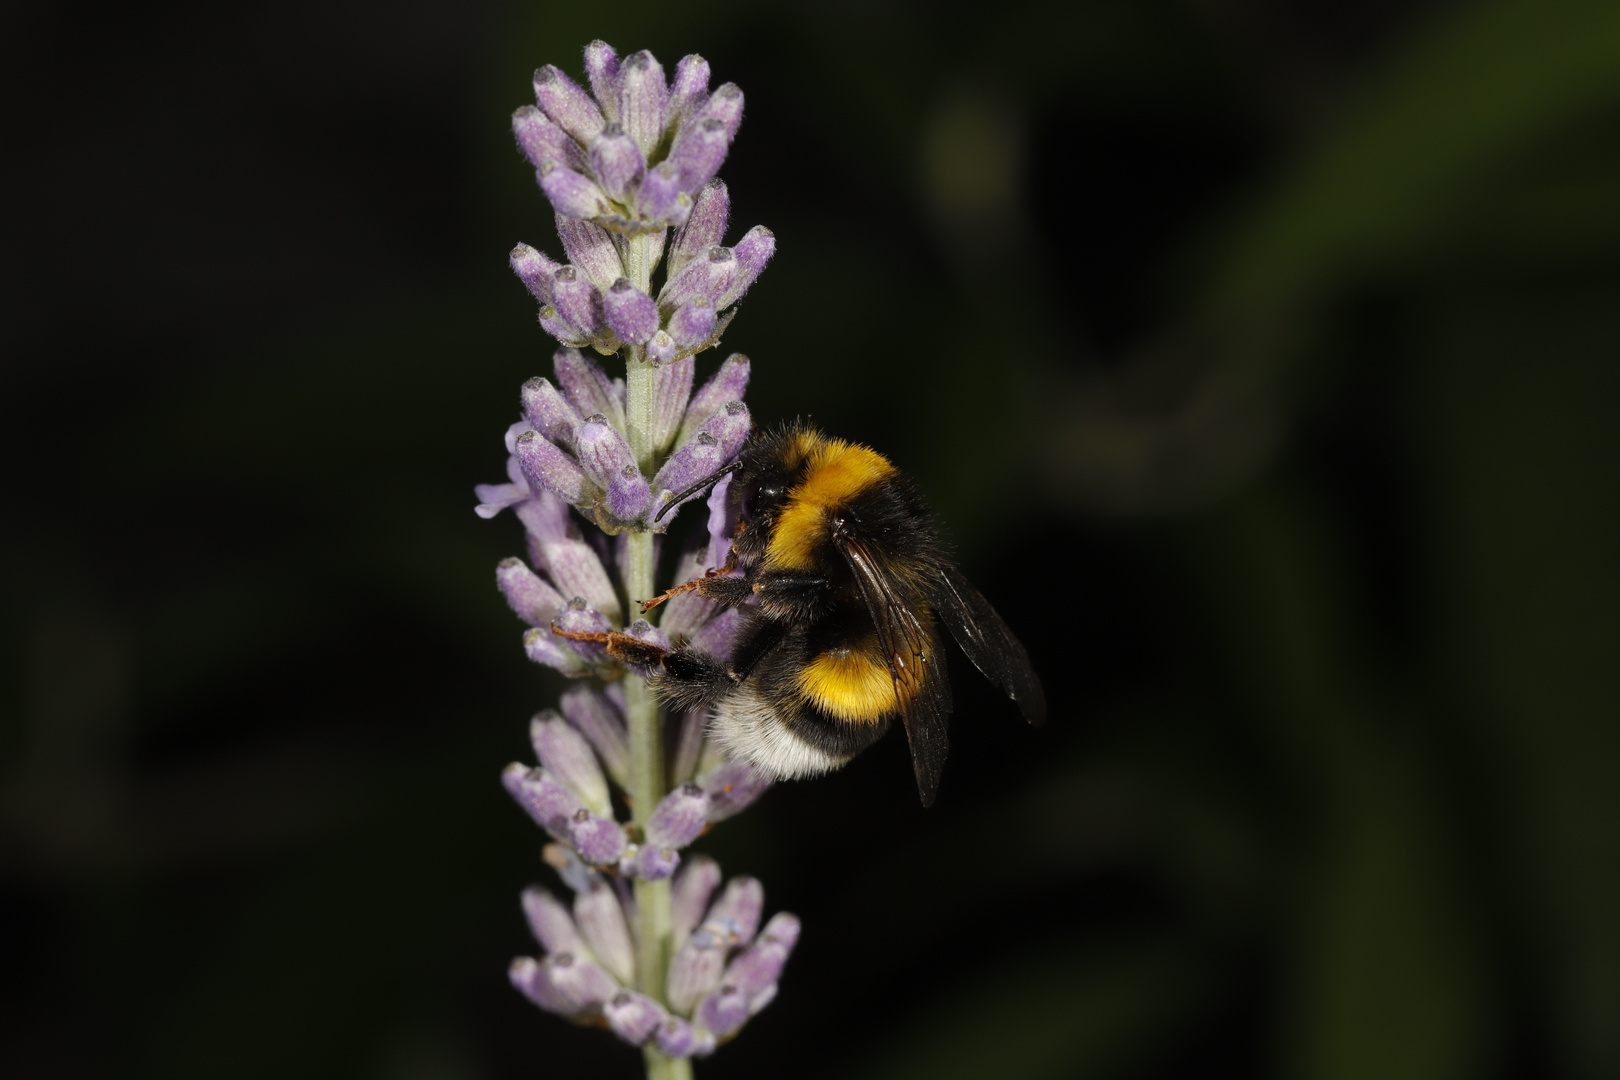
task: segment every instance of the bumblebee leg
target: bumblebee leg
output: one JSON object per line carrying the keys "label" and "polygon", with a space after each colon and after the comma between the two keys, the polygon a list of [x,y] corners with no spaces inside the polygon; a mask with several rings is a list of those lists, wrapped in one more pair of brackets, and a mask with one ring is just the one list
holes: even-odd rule
{"label": "bumblebee leg", "polygon": [[706,708],[724,697],[747,679],[761,659],[780,643],[786,632],[785,624],[765,622],[741,642],[729,662],[722,662],[702,652],[686,647],[669,652],[662,658],[660,671],[654,673],[651,681],[655,689],[668,705],[682,709]]}
{"label": "bumblebee leg", "polygon": [[691,709],[706,708],[729,693],[737,683],[724,665],[703,653],[682,648],[668,653],[662,659],[661,667],[651,677],[651,685],[665,704],[676,709]]}
{"label": "bumblebee leg", "polygon": [[815,618],[825,613],[832,606],[833,596],[828,579],[814,571],[774,571],[757,576],[750,590],[759,597],[761,610],[774,619],[798,619]]}
{"label": "bumblebee leg", "polygon": [[733,607],[741,604],[754,594],[748,578],[739,576],[716,576],[699,579],[694,583],[695,590],[705,598],[726,607]]}
{"label": "bumblebee leg", "polygon": [[641,667],[657,667],[670,654],[668,650],[616,631],[598,633],[563,631],[552,627],[552,633],[565,639],[589,642],[605,645],[610,656],[624,663]]}

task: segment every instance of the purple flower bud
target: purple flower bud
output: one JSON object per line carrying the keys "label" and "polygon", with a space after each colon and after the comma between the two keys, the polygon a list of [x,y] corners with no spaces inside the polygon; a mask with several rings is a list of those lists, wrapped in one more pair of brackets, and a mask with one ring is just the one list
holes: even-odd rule
{"label": "purple flower bud", "polygon": [[497,585],[513,611],[529,625],[539,627],[549,626],[551,620],[565,604],[565,600],[543,579],[518,558],[507,558],[497,565]]}
{"label": "purple flower bud", "polygon": [[603,295],[604,314],[607,325],[621,341],[634,345],[644,345],[658,328],[659,317],[656,303],[650,296],[638,289],[626,277],[619,277]]}
{"label": "purple flower bud", "polygon": [[666,162],[675,170],[678,185],[681,191],[694,194],[714,176],[726,158],[730,142],[723,123],[716,119],[699,119],[679,137]]}
{"label": "purple flower bud", "polygon": [[604,1014],[610,1027],[619,1037],[630,1044],[639,1046],[651,1038],[668,1016],[662,1006],[646,996],[634,991],[620,991],[605,1005]]}
{"label": "purple flower bud", "polygon": [[587,221],[577,221],[558,214],[555,219],[558,233],[571,263],[585,274],[590,281],[600,289],[606,289],[624,273],[622,262],[610,234],[598,225]]}
{"label": "purple flower bud", "polygon": [[[590,606],[583,597],[575,596],[554,619],[552,625],[553,629],[567,633],[592,634],[603,634],[612,629],[612,624],[602,612]],[[609,664],[605,644],[564,638],[568,647],[588,663],[594,666]]]}
{"label": "purple flower bud", "polygon": [[710,821],[716,822],[737,814],[759,798],[772,784],[772,778],[744,762],[728,759],[698,781],[710,798]]}
{"label": "purple flower bud", "polygon": [[636,618],[625,631],[628,636],[666,651],[672,650],[673,646],[669,639],[662,631],[655,627],[646,618]]}
{"label": "purple flower bud", "polygon": [[774,1000],[778,991],[778,984],[773,982],[764,987],[757,992],[749,996],[749,1015],[753,1016],[762,1010]]}
{"label": "purple flower bud", "polygon": [[587,45],[584,51],[584,61],[593,96],[603,110],[608,120],[618,120],[616,84],[620,68],[619,60],[613,48],[604,41],[596,40]]}
{"label": "purple flower bud", "polygon": [[569,135],[533,106],[523,106],[514,112],[512,118],[513,132],[520,149],[538,174],[560,166],[583,172],[589,162],[581,148]]}
{"label": "purple flower bud", "polygon": [[587,475],[598,487],[605,488],[617,478],[621,470],[627,466],[634,468],[634,456],[624,436],[610,424],[604,414],[598,412],[588,417],[580,429],[578,441],[578,455],[580,465]]}
{"label": "purple flower bud", "polygon": [[627,842],[626,834],[621,826],[613,820],[594,814],[590,810],[582,808],[575,813],[570,823],[568,839],[584,861],[595,866],[610,866],[616,863]]}
{"label": "purple flower bud", "polygon": [[556,987],[551,978],[549,965],[541,963],[530,957],[519,957],[513,961],[509,968],[509,978],[513,986],[532,1002],[541,1008],[558,1015],[572,1016],[578,1011],[573,1002]]}
{"label": "purple flower bud", "polygon": [[583,423],[578,413],[549,380],[538,377],[529,380],[522,386],[522,405],[526,421],[550,442],[566,451],[575,448],[579,427]]}
{"label": "purple flower bud", "polygon": [[654,221],[663,221],[679,226],[687,220],[692,204],[691,194],[681,186],[681,174],[671,162],[667,161],[650,168],[636,195],[636,209],[644,217]]}
{"label": "purple flower bud", "polygon": [[671,276],[678,274],[691,260],[722,241],[729,216],[729,192],[724,182],[714,178],[695,195],[691,211],[685,223],[677,234],[671,250],[668,271]]}
{"label": "purple flower bud", "polygon": [[502,782],[507,791],[530,815],[540,825],[558,839],[567,839],[574,814],[583,808],[574,794],[540,769],[532,770],[515,762],[502,772]]}
{"label": "purple flower bud", "polygon": [[654,391],[652,444],[655,451],[663,451],[671,444],[685,414],[694,379],[695,361],[689,357],[676,362],[663,364],[654,373]]}
{"label": "purple flower bud", "polygon": [[[517,508],[516,513],[525,526],[532,551],[537,543],[543,550],[530,559],[536,569],[550,574],[543,548],[578,536],[569,519],[569,504],[548,489],[538,488],[531,499]],[[516,454],[516,440],[514,439],[512,453]],[[521,438],[526,428],[516,436]]]}
{"label": "purple flower bud", "polygon": [[777,941],[762,940],[751,945],[735,957],[726,969],[723,978],[724,983],[735,987],[750,998],[778,980],[787,959],[789,950]]}
{"label": "purple flower bud", "polygon": [[654,809],[646,824],[646,835],[649,843],[678,849],[686,846],[702,833],[708,822],[708,797],[703,788],[688,782],[665,796]]}
{"label": "purple flower bud", "polygon": [[673,1058],[682,1058],[692,1056],[695,1047],[693,1027],[686,1020],[676,1017],[669,1017],[657,1030],[657,1040],[659,1047],[664,1054]]}
{"label": "purple flower bud", "polygon": [[515,455],[531,488],[546,487],[571,504],[585,503],[586,477],[575,462],[537,432],[529,431],[518,438]]}
{"label": "purple flower bud", "polygon": [[716,321],[715,307],[706,297],[698,296],[681,306],[671,317],[668,329],[676,344],[683,350],[694,350],[708,341],[714,332]]}
{"label": "purple flower bud", "polygon": [[631,523],[639,521],[644,517],[651,504],[651,489],[649,483],[637,467],[633,465],[626,465],[610,483],[606,490],[602,506],[610,518],[622,523]]}
{"label": "purple flower bud", "polygon": [[546,332],[566,346],[577,347],[589,343],[589,335],[563,318],[555,307],[549,304],[541,308],[539,315],[539,323]]}
{"label": "purple flower bud", "polygon": [[671,959],[666,986],[668,1003],[674,1011],[689,1014],[696,1003],[717,985],[722,975],[730,943],[726,935],[706,932],[700,930],[689,937],[675,952]]}
{"label": "purple flower bud", "polygon": [[535,628],[526,632],[522,640],[525,653],[531,661],[555,669],[567,677],[576,678],[589,674],[589,668],[573,650],[561,639],[552,634],[549,628]]}
{"label": "purple flower bud", "polygon": [[532,719],[530,728],[531,742],[542,765],[561,782],[570,788],[589,809],[601,816],[611,816],[612,809],[606,780],[588,742],[553,710],[545,710]]}
{"label": "purple flower bud", "polygon": [[535,70],[533,82],[537,104],[550,119],[582,145],[588,145],[606,122],[600,109],[587,93],[552,64]]}
{"label": "purple flower bud", "polygon": [[563,349],[554,354],[553,360],[559,387],[581,417],[601,412],[606,415],[610,424],[622,431],[624,427],[624,413],[622,400],[613,383],[601,368],[574,349]]}
{"label": "purple flower bud", "polygon": [[646,355],[653,362],[661,365],[672,361],[678,352],[678,347],[673,337],[666,331],[661,329],[654,334],[647,344]]}
{"label": "purple flower bud", "polygon": [[[736,536],[741,510],[729,497],[732,476],[727,475],[711,491],[707,502],[709,545],[706,567],[718,570],[725,565],[732,549],[732,540]],[[715,655],[730,655],[729,646],[724,653],[716,652]]]}
{"label": "purple flower bud", "polygon": [[561,537],[532,537],[531,553],[536,555],[535,562],[548,576],[560,594],[574,598],[582,598],[584,604],[602,613],[613,623],[620,617],[620,605],[607,571],[594,549],[570,527]]}
{"label": "purple flower bud", "polygon": [[605,698],[586,687],[576,685],[562,695],[559,705],[568,722],[591,744],[610,776],[623,787],[628,787],[629,769],[629,751],[624,719]]}
{"label": "purple flower bud", "polygon": [[757,941],[773,941],[779,944],[790,954],[795,947],[801,933],[801,923],[797,916],[787,912],[779,912],[768,921],[758,935]]}
{"label": "purple flower bud", "polygon": [[678,129],[685,119],[703,104],[709,96],[710,65],[698,54],[690,54],[678,61],[670,89],[667,125]]}
{"label": "purple flower bud", "polygon": [[621,204],[629,204],[645,176],[647,167],[642,149],[618,122],[610,122],[592,142],[590,148],[591,167],[597,181],[610,198]]}
{"label": "purple flower bud", "polygon": [[596,183],[580,172],[561,166],[555,166],[538,174],[540,187],[558,213],[570,218],[587,219],[606,215],[609,211],[606,195]]}
{"label": "purple flower bud", "polygon": [[774,234],[763,226],[756,226],[749,230],[734,249],[738,269],[735,281],[721,296],[717,302],[717,307],[723,308],[737,301],[758,277],[776,250]]}
{"label": "purple flower bud", "polygon": [[646,154],[650,154],[662,139],[666,119],[667,89],[663,69],[650,52],[643,50],[626,58],[621,65],[618,81],[618,110],[626,131]]}
{"label": "purple flower bud", "polygon": [[728,461],[736,455],[746,441],[751,429],[751,417],[745,404],[739,400],[727,403],[704,424],[702,430],[712,434],[721,446],[723,460]]}
{"label": "purple flower bud", "polygon": [[553,273],[554,304],[560,315],[572,325],[590,334],[604,324],[600,292],[590,280],[573,266],[565,266]]}
{"label": "purple flower bud", "polygon": [[568,909],[547,890],[532,886],[522,893],[522,906],[532,933],[549,953],[566,952],[580,954],[586,951],[585,943]]}
{"label": "purple flower bud", "polygon": [[704,255],[693,259],[662,290],[659,299],[660,306],[666,310],[683,304],[696,297],[701,296],[713,301],[730,289],[736,280],[737,266],[732,250],[713,244]]}
{"label": "purple flower bud", "polygon": [[756,879],[749,877],[739,877],[732,880],[711,907],[704,920],[705,925],[718,923],[733,926],[737,944],[745,944],[752,940],[758,928],[763,908],[763,888]]}
{"label": "purple flower bud", "polygon": [[732,353],[716,373],[692,398],[676,441],[682,444],[699,430],[717,411],[729,402],[742,400],[748,384],[751,367],[749,359],[741,353]]}
{"label": "purple flower bud", "polygon": [[[687,709],[681,716],[671,755],[671,777],[674,782],[684,782],[692,777],[702,752],[707,723],[707,709]],[[668,615],[665,616],[665,631],[673,633],[668,626]]]}
{"label": "purple flower bud", "polygon": [[678,949],[698,926],[712,895],[721,882],[721,869],[712,858],[700,854],[687,861],[671,885],[672,945]]}
{"label": "purple flower bud", "polygon": [[676,849],[648,844],[640,847],[630,871],[637,878],[650,881],[666,879],[674,873],[681,863],[681,855]]}
{"label": "purple flower bud", "polygon": [[567,953],[558,953],[546,959],[552,984],[581,1012],[600,1008],[618,992],[620,987],[605,970],[590,960]]}
{"label": "purple flower bud", "polygon": [[510,253],[509,260],[512,269],[533,295],[544,304],[552,303],[552,290],[553,276],[561,265],[533,247],[520,242]]}
{"label": "purple flower bud", "polygon": [[734,1032],[741,1027],[748,1017],[748,996],[736,987],[726,984],[705,998],[698,1007],[693,1017],[695,1024],[722,1038]]}
{"label": "purple flower bud", "polygon": [[[666,518],[675,511],[673,505],[666,511],[662,508],[670,503],[676,492],[685,491],[700,480],[711,475],[725,463],[723,452],[717,439],[707,431],[702,431],[677,448],[656,476],[652,486],[660,494],[654,503]],[[690,501],[698,496],[693,494],[683,501]]]}
{"label": "purple flower bud", "polygon": [[574,921],[596,958],[604,968],[623,984],[634,983],[634,948],[625,914],[613,889],[606,881],[597,878],[588,889],[576,894],[574,901]]}
{"label": "purple flower bud", "polygon": [[735,138],[742,116],[745,95],[734,82],[721,85],[693,115],[687,129],[696,127],[709,120],[716,120],[721,124],[728,144]]}

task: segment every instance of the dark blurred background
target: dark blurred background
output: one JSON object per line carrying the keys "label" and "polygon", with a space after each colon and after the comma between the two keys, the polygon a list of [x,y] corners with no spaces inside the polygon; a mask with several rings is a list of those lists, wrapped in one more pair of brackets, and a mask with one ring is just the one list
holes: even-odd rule
{"label": "dark blurred background", "polygon": [[508,958],[531,950],[516,896],[542,878],[539,836],[496,780],[561,683],[525,660],[492,567],[521,546],[516,522],[475,518],[471,485],[499,479],[521,381],[547,371],[551,347],[505,257],[520,238],[560,254],[547,209],[507,130],[537,64],[575,70],[590,38],[675,59],[696,50],[748,93],[748,115],[726,170],[741,229],[766,222],[780,246],[721,349],[754,357],[753,413],[770,422],[800,414],[882,449],[921,479],[972,576],[1027,641],[1053,701],[1050,726],[1032,731],[959,661],[954,751],[937,806],[921,811],[898,737],[825,781],[784,786],[701,844],[807,926],[776,1003],[699,1072],[702,1077],[1579,1078],[1620,1076],[1620,470],[1620,10],[1610,2],[1007,1],[960,12],[919,3],[343,3],[7,7],[0,36],[7,131],[0,544],[0,1072],[9,1077],[352,1077],[402,1080],[639,1075],[634,1051],[536,1011],[506,986]]}

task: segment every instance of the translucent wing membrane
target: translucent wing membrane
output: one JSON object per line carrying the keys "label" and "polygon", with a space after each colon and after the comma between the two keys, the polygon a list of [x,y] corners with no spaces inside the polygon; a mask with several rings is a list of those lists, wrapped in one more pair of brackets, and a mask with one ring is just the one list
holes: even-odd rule
{"label": "translucent wing membrane", "polygon": [[934,593],[930,599],[936,612],[969,659],[989,681],[1018,704],[1027,722],[1038,725],[1044,722],[1046,713],[1044,691],[1024,648],[991,605],[953,565],[940,567]]}
{"label": "translucent wing membrane", "polygon": [[948,748],[947,720],[952,706],[949,682],[942,653],[918,601],[867,544],[843,534],[834,541],[853,574],[875,627],[902,707],[902,717],[910,745],[922,803],[927,807],[935,798]]}

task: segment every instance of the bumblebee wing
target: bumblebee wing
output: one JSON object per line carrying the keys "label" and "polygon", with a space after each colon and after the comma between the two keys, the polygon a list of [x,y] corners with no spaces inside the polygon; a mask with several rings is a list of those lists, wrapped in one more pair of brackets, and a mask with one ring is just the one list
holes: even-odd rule
{"label": "bumblebee wing", "polygon": [[992,606],[954,566],[947,565],[940,568],[931,599],[934,609],[968,658],[990,682],[1018,704],[1028,723],[1039,725],[1044,722],[1046,710],[1043,688],[1031,665],[1026,651]]}
{"label": "bumblebee wing", "polygon": [[899,699],[922,802],[925,807],[934,801],[948,749],[947,721],[952,705],[943,652],[908,589],[871,548],[856,538],[841,536],[834,542],[851,570],[872,619]]}

